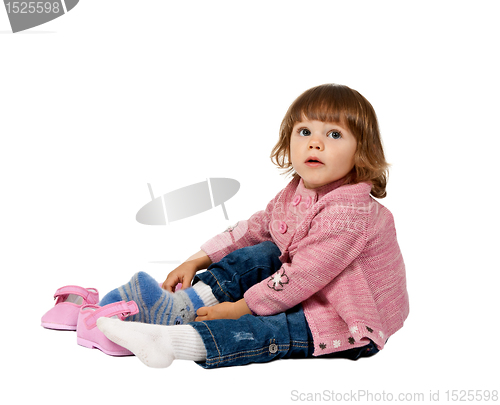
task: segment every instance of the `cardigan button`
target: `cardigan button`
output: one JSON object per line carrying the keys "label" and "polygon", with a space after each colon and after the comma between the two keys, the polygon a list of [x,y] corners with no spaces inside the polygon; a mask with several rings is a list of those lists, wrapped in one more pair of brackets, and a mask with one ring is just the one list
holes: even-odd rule
{"label": "cardigan button", "polygon": [[285,222],[281,222],[280,226],[279,227],[279,232],[283,234],[286,233],[287,229],[287,226]]}
{"label": "cardigan button", "polygon": [[312,198],[309,196],[307,196],[307,202],[305,204],[306,208],[309,208],[312,204]]}
{"label": "cardigan button", "polygon": [[278,346],[274,343],[269,346],[269,352],[272,354],[274,354],[278,352]]}
{"label": "cardigan button", "polygon": [[296,206],[300,203],[301,199],[301,195],[296,195],[292,202],[292,205],[295,206]]}

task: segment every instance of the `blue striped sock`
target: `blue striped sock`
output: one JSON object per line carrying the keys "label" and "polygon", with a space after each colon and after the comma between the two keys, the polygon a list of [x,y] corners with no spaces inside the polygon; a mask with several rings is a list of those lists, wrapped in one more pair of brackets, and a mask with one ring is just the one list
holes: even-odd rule
{"label": "blue striped sock", "polygon": [[193,321],[196,317],[196,311],[204,305],[203,301],[192,287],[172,293],[161,288],[156,280],[144,272],[139,272],[133,276],[131,280],[126,284],[110,292],[100,301],[99,305],[103,306],[113,302],[124,300],[125,301],[134,300],[138,306],[139,312],[135,315],[127,317],[126,320],[153,324],[172,325],[186,324]]}

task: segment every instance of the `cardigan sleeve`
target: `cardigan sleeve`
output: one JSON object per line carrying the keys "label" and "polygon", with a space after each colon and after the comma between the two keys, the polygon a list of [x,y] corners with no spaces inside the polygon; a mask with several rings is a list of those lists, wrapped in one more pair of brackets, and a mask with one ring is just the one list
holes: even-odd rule
{"label": "cardigan sleeve", "polygon": [[362,251],[366,243],[367,233],[367,216],[350,209],[334,207],[316,215],[306,236],[300,240],[295,253],[290,263],[286,263],[269,279],[264,280],[250,288],[244,295],[247,305],[254,314],[263,316],[272,315],[282,312],[304,301],[311,296],[322,289],[344,270]]}
{"label": "cardigan sleeve", "polygon": [[247,220],[240,221],[233,227],[228,228],[226,231],[212,238],[200,247],[210,258],[213,263],[217,262],[230,253],[238,249],[248,246],[252,246],[262,242],[272,240],[269,230],[270,217],[274,206],[275,198],[269,202],[265,210],[255,213]]}

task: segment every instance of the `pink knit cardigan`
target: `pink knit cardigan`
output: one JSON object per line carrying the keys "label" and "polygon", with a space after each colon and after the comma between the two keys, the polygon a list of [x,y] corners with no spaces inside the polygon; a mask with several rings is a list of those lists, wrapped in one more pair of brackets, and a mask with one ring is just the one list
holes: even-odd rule
{"label": "pink knit cardigan", "polygon": [[215,263],[236,249],[266,241],[272,241],[280,248],[282,267],[270,278],[262,281],[249,289],[244,296],[246,303],[254,314],[265,316],[280,313],[301,303],[313,336],[315,356],[341,351],[366,345],[371,338],[381,350],[389,337],[402,327],[409,312],[409,303],[406,285],[405,266],[397,241],[393,217],[390,211],[370,196],[371,186],[368,182],[341,186],[342,179],[317,189],[305,189],[302,179],[294,179],[268,204],[267,208],[206,242],[201,248]]}

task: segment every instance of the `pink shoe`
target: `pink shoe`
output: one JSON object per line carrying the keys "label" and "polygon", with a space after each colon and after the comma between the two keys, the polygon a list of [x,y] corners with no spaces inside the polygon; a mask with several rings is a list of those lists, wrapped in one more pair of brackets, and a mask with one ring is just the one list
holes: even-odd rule
{"label": "pink shoe", "polygon": [[116,316],[122,320],[129,316],[138,313],[138,309],[137,304],[133,301],[120,301],[101,307],[94,305],[87,305],[82,307],[79,312],[77,328],[77,343],[82,346],[89,348],[97,348],[109,355],[116,356],[124,356],[133,355],[133,353],[108,339],[96,326],[97,319],[101,317],[109,317]]}
{"label": "pink shoe", "polygon": [[99,294],[96,288],[84,288],[77,286],[70,285],[58,289],[54,295],[54,299],[57,299],[55,306],[48,311],[41,319],[41,325],[46,328],[61,330],[70,330],[75,331],[77,328],[78,315],[81,307],[88,304],[97,304],[99,301]]}

